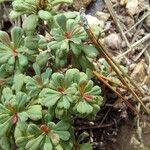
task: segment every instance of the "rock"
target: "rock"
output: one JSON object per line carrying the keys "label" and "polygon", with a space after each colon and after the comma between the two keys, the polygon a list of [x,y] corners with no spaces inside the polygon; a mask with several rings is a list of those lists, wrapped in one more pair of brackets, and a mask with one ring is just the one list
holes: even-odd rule
{"label": "rock", "polygon": [[105,13],[100,11],[98,11],[97,10],[96,15],[99,20],[101,20],[105,22],[110,18],[110,14],[109,13]]}
{"label": "rock", "polygon": [[120,0],[120,5],[123,6],[127,4],[128,0]]}
{"label": "rock", "polygon": [[130,16],[134,16],[136,14],[144,11],[148,9],[149,6],[148,5],[145,0],[128,0],[127,4],[126,5],[127,12]]}
{"label": "rock", "polygon": [[129,15],[133,16],[134,15],[138,12],[138,0],[128,0],[127,5],[126,3],[126,8]]}
{"label": "rock", "polygon": [[122,41],[121,46],[122,48],[126,48],[127,46],[126,42],[124,41]]}
{"label": "rock", "polygon": [[133,18],[129,16],[125,16],[127,17],[125,18],[127,27],[130,28],[135,24],[135,22]]}
{"label": "rock", "polygon": [[136,81],[139,82],[143,82],[144,78],[145,80],[146,75],[145,64],[144,60],[142,60],[137,64],[136,65],[131,75],[131,78]]}
{"label": "rock", "polygon": [[109,35],[105,38],[105,44],[112,49],[116,50],[114,49],[120,49],[122,41],[119,35],[115,33],[113,33]]}
{"label": "rock", "polygon": [[112,27],[112,22],[111,21],[107,21],[105,24],[104,30],[105,29],[106,30],[110,30]]}
{"label": "rock", "polygon": [[80,10],[82,6],[83,7],[85,8],[94,0],[74,0],[73,4],[73,8],[76,10]]}
{"label": "rock", "polygon": [[86,17],[88,21],[90,26],[92,27],[92,25],[96,25],[102,27],[100,28],[104,28],[104,21],[100,20],[99,20],[95,17],[90,15],[86,15]]}

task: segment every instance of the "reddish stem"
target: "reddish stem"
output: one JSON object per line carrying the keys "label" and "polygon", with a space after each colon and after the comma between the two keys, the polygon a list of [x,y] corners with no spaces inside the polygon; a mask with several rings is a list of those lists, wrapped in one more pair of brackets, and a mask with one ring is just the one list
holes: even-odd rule
{"label": "reddish stem", "polygon": [[15,124],[17,123],[18,119],[17,113],[14,113],[12,117],[12,123]]}
{"label": "reddish stem", "polygon": [[40,128],[42,131],[43,132],[46,134],[48,134],[49,130],[49,128],[45,125],[41,125]]}
{"label": "reddish stem", "polygon": [[94,96],[88,95],[84,95],[83,97],[85,100],[89,102],[92,101],[93,97]]}

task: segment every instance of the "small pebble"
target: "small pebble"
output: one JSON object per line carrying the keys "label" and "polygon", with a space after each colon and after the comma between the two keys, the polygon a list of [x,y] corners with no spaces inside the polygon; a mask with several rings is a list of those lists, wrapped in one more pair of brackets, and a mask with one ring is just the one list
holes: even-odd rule
{"label": "small pebble", "polygon": [[110,18],[110,14],[108,13],[106,13],[98,11],[97,13],[96,11],[96,15],[98,19],[104,21],[105,22]]}
{"label": "small pebble", "polygon": [[122,41],[119,35],[115,33],[113,33],[109,35],[105,38],[105,44],[112,49],[116,50],[114,49],[120,49]]}

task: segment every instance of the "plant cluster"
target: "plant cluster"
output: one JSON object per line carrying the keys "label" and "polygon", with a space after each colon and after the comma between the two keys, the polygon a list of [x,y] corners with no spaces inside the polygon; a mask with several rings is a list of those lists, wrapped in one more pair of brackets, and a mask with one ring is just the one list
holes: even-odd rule
{"label": "plant cluster", "polygon": [[[15,147],[20,150],[53,150],[92,149],[89,143],[83,143],[84,139],[88,136],[83,133],[77,139],[75,138],[73,125],[75,117],[84,118],[94,118],[99,110],[103,102],[103,98],[101,96],[101,88],[94,84],[87,72],[87,70],[93,69],[92,61],[97,57],[98,53],[94,46],[89,43],[86,33],[80,23],[80,18],[78,12],[69,12],[59,13],[54,6],[64,3],[71,3],[73,0],[14,0],[12,3],[13,9],[10,14],[13,19],[26,14],[22,27],[13,27],[11,31],[10,35],[4,31],[0,31],[0,113],[0,141],[1,149],[5,149],[10,150]],[[51,39],[46,41],[45,34],[48,29]],[[38,32],[41,27],[40,24],[45,29],[43,34]],[[72,69],[68,69],[71,65]]]}

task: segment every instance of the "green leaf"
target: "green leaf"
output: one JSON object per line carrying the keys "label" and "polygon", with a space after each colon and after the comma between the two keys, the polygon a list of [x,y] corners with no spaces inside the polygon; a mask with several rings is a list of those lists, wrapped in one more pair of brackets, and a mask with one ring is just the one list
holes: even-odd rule
{"label": "green leaf", "polygon": [[40,134],[41,132],[37,125],[33,124],[29,124],[28,129],[27,128],[28,133],[32,135],[36,134]]}
{"label": "green leaf", "polygon": [[4,136],[0,138],[0,144],[2,148],[2,149],[6,150],[10,150],[11,148],[10,140],[9,137],[5,136]]}
{"label": "green leaf", "polygon": [[70,133],[67,131],[54,131],[55,133],[59,135],[60,139],[64,140],[65,141],[69,140],[70,136]]}
{"label": "green leaf", "polygon": [[94,67],[92,63],[84,56],[83,56],[79,58],[80,65],[81,65],[83,70],[86,71],[87,68],[91,69],[92,71]]}
{"label": "green leaf", "polygon": [[55,105],[61,96],[60,95],[60,94],[55,95],[57,94],[50,94],[50,95],[44,98],[43,102],[45,106],[51,107]]}
{"label": "green leaf", "polygon": [[8,101],[12,99],[13,98],[13,94],[11,89],[9,87],[5,87],[7,88],[4,88],[2,93],[4,98],[5,98],[5,101]]}
{"label": "green leaf", "polygon": [[[10,118],[10,114],[8,113],[11,113],[7,110],[4,112],[0,113],[0,124],[2,124],[8,120]],[[0,112],[1,112],[1,111],[0,110]]]}
{"label": "green leaf", "polygon": [[32,35],[26,37],[24,43],[25,41],[25,46],[31,50],[37,50],[39,46],[39,42],[38,44],[40,38],[37,36],[30,36]]}
{"label": "green leaf", "polygon": [[27,4],[25,1],[21,0],[16,0],[12,2],[13,8],[15,11],[24,12],[31,12],[29,13],[33,12],[33,11],[35,7],[33,7],[33,6],[30,1],[30,4]]}
{"label": "green leaf", "polygon": [[[56,146],[55,149],[56,150],[64,150],[60,144]],[[67,148],[66,150],[68,150]],[[66,148],[66,147],[65,146],[65,148]]]}
{"label": "green leaf", "polygon": [[9,15],[12,20],[16,20],[15,19],[25,13],[23,12],[19,12],[12,10]]}
{"label": "green leaf", "polygon": [[78,45],[72,42],[70,44],[72,52],[73,50],[74,55],[79,56],[81,53],[81,47]]}
{"label": "green leaf", "polygon": [[70,125],[70,124],[62,120],[60,121],[55,125],[54,130],[60,131],[64,131],[69,129]]}
{"label": "green leaf", "polygon": [[84,143],[86,144],[81,144],[80,146],[80,150],[92,150],[93,149],[91,144],[89,143]]}
{"label": "green leaf", "polygon": [[70,32],[75,28],[73,27],[77,24],[76,23],[74,19],[68,19],[67,22],[66,27],[68,32]]}
{"label": "green leaf", "polygon": [[77,106],[77,111],[82,114],[89,114],[93,111],[93,107],[89,104],[88,103],[83,101],[84,102],[79,102]]}
{"label": "green leaf", "polygon": [[[45,72],[41,74],[43,75],[41,75],[42,81],[49,80],[51,76],[52,72],[53,71],[49,68],[47,68]],[[45,83],[45,82],[44,81],[44,83]]]}
{"label": "green leaf", "polygon": [[36,150],[40,147],[39,146],[43,139],[44,138],[43,135],[38,136],[37,138],[33,139],[30,140],[27,144],[25,148],[28,150]]}
{"label": "green leaf", "polygon": [[19,48],[22,44],[23,46],[23,35],[24,33],[22,28],[18,27],[13,27],[13,29],[11,31],[11,36],[14,47],[15,48]]}
{"label": "green leaf", "polygon": [[1,137],[5,136],[3,135],[7,133],[6,132],[13,126],[9,123],[11,123],[11,118],[9,119],[5,122],[2,124],[0,124],[0,129],[3,129],[1,130],[0,131],[0,137]]}
{"label": "green leaf", "polygon": [[24,111],[19,113],[18,112],[18,117],[20,121],[24,121],[23,122],[28,120],[28,118],[29,118],[27,113]]}
{"label": "green leaf", "polygon": [[44,145],[43,150],[53,150],[53,147],[51,142],[49,138],[46,136],[46,140]]}
{"label": "green leaf", "polygon": [[18,57],[20,66],[25,67],[23,66],[27,66],[28,62],[28,60],[26,56],[21,54],[19,54]]}
{"label": "green leaf", "polygon": [[85,132],[81,133],[78,137],[78,142],[80,143],[87,139],[88,137],[89,139],[89,135],[88,132]]}
{"label": "green leaf", "polygon": [[27,95],[25,93],[21,92],[17,92],[16,96],[17,106],[18,109],[23,109],[21,108],[25,107],[25,105],[27,102]]}
{"label": "green leaf", "polygon": [[34,63],[33,64],[33,68],[36,74],[36,75],[40,75],[41,73],[41,69],[37,62],[36,62]]}
{"label": "green leaf", "polygon": [[0,59],[0,64],[4,64],[4,63],[8,62],[12,55],[8,53],[9,54],[5,53],[7,54],[3,54]]}
{"label": "green leaf", "polygon": [[43,20],[51,20],[52,18],[52,16],[50,12],[44,10],[40,10],[38,13],[40,19],[41,18]]}
{"label": "green leaf", "polygon": [[56,19],[58,24],[62,29],[64,31],[66,31],[66,27],[67,17],[66,19],[65,15],[60,15],[62,16],[58,16]]}
{"label": "green leaf", "polygon": [[61,108],[68,109],[70,108],[70,103],[67,97],[68,96],[63,96],[61,99],[61,101],[60,99],[57,105],[57,107],[61,109]]}
{"label": "green leaf", "polygon": [[81,47],[83,52],[86,53],[84,54],[90,58],[96,58],[98,54],[99,54],[97,50],[94,46],[86,45],[82,45],[82,47]]}
{"label": "green leaf", "polygon": [[10,65],[14,65],[15,63],[15,57],[13,56],[11,56],[8,61],[9,66]]}
{"label": "green leaf", "polygon": [[13,85],[16,92],[21,91],[22,88],[24,83],[24,75],[22,74],[18,74],[20,75],[15,75],[14,80],[14,84]]}
{"label": "green leaf", "polygon": [[40,53],[36,58],[36,61],[39,66],[42,67],[46,65],[50,56],[50,53],[48,53],[42,52],[44,53]]}
{"label": "green leaf", "polygon": [[4,31],[0,31],[0,41],[4,44],[10,48],[12,48],[11,41],[9,35]]}
{"label": "green leaf", "polygon": [[36,29],[38,22],[38,16],[33,14],[31,15],[29,15],[24,21],[22,26],[24,30],[28,31],[32,31]]}
{"label": "green leaf", "polygon": [[89,80],[87,84],[86,85],[84,91],[85,89],[85,93],[91,90],[92,89],[94,84],[92,80]]}
{"label": "green leaf", "polygon": [[35,121],[36,121],[42,118],[42,109],[41,105],[32,105],[34,106],[29,106],[27,112],[29,118]]}

